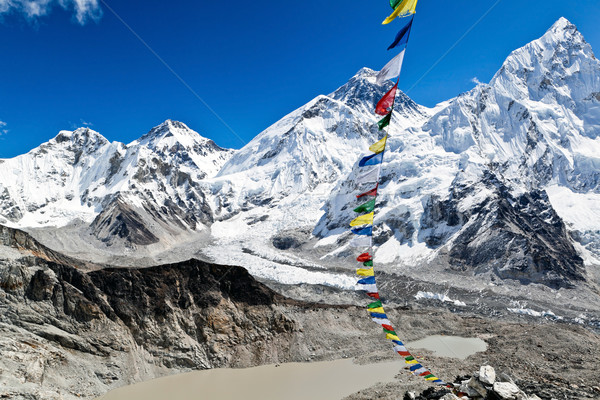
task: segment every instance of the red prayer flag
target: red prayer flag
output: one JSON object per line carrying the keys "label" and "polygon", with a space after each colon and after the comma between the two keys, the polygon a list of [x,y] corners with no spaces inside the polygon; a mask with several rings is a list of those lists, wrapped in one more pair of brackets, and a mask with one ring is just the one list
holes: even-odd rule
{"label": "red prayer flag", "polygon": [[357,261],[360,262],[364,262],[373,260],[369,253],[363,253],[357,257]]}
{"label": "red prayer flag", "polygon": [[378,293],[367,293],[368,296],[378,300],[380,299],[380,297]]}
{"label": "red prayer flag", "polygon": [[393,105],[395,100],[397,88],[398,88],[398,81],[382,98],[377,104],[376,107],[375,113],[384,116],[388,114],[391,110],[390,109]]}
{"label": "red prayer flag", "polygon": [[390,325],[383,324],[382,327],[384,329],[391,331],[395,331],[393,327]]}
{"label": "red prayer flag", "polygon": [[366,196],[377,196],[378,184],[377,184],[375,188],[370,190],[370,191],[365,192],[356,196],[358,198],[360,198]]}

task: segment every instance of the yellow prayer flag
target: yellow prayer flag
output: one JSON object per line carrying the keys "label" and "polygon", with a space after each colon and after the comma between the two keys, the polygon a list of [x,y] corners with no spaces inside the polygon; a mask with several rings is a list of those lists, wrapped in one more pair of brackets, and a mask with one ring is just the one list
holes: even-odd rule
{"label": "yellow prayer flag", "polygon": [[405,363],[410,365],[414,364],[418,364],[419,362],[416,360],[412,360],[408,361],[405,361]]}
{"label": "yellow prayer flag", "polygon": [[438,378],[434,376],[435,377],[425,378],[427,381],[434,381],[440,379]]}
{"label": "yellow prayer flag", "polygon": [[371,225],[373,224],[374,214],[374,212],[370,212],[372,213],[365,214],[358,217],[353,220],[350,224],[350,226],[352,226]]}
{"label": "yellow prayer flag", "polygon": [[361,268],[356,270],[357,275],[362,276],[374,276],[374,268],[372,267],[373,268],[365,269]]}
{"label": "yellow prayer flag", "polygon": [[387,134],[385,137],[369,147],[369,150],[376,154],[378,154],[384,151],[386,144],[387,138]]}
{"label": "yellow prayer flag", "polygon": [[382,307],[377,307],[379,308],[373,308],[367,310],[372,313],[385,314],[384,308]]}
{"label": "yellow prayer flag", "polygon": [[382,24],[388,24],[393,21],[397,17],[404,17],[408,15],[414,14],[416,11],[417,0],[404,0],[394,11],[389,17],[384,20]]}
{"label": "yellow prayer flag", "polygon": [[400,339],[395,335],[388,333],[386,335],[386,339],[394,340],[396,341],[400,341]]}

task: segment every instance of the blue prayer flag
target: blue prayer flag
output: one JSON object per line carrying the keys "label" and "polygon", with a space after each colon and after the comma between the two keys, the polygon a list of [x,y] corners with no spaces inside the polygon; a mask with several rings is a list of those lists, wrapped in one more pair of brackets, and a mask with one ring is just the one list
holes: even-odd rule
{"label": "blue prayer flag", "polygon": [[399,32],[396,37],[394,42],[388,47],[388,50],[392,49],[398,46],[407,45],[410,34],[410,32],[412,25],[413,19],[411,16],[410,20],[407,25],[404,26]]}
{"label": "blue prayer flag", "polygon": [[369,284],[375,284],[376,282],[375,277],[366,277],[368,278],[364,278],[358,281],[358,284],[368,285]]}
{"label": "blue prayer flag", "polygon": [[352,233],[357,234],[355,235],[372,236],[372,232],[373,228],[372,226],[368,226],[368,227],[352,229]]}
{"label": "blue prayer flag", "polygon": [[383,153],[377,153],[379,154],[375,154],[368,156],[367,156],[360,160],[359,165],[359,167],[369,166],[381,164],[383,160]]}

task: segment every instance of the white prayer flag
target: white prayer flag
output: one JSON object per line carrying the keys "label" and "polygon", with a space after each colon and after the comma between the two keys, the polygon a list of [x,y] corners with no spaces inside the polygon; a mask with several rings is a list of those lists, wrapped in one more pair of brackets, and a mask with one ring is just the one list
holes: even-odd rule
{"label": "white prayer flag", "polygon": [[378,182],[380,173],[381,165],[377,165],[361,173],[357,176],[356,180],[358,184],[373,183],[374,183]]}
{"label": "white prayer flag", "polygon": [[376,83],[380,85],[384,83],[387,80],[392,79],[400,75],[404,58],[405,50],[404,50],[395,57],[383,67],[376,77]]}

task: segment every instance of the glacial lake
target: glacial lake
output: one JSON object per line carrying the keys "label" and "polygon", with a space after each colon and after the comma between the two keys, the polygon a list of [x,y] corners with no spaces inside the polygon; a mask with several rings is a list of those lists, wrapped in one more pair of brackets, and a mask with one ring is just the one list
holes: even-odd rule
{"label": "glacial lake", "polygon": [[477,338],[468,338],[453,336],[434,335],[414,342],[406,343],[407,348],[411,351],[414,349],[424,349],[432,351],[436,356],[456,358],[459,359],[465,359],[471,355],[479,352],[483,352],[487,350],[487,343],[481,339]]}
{"label": "glacial lake", "polygon": [[[364,365],[355,364],[352,359],[346,359],[323,362],[271,365],[242,369],[218,369],[198,371],[160,378],[113,390],[96,400],[194,400],[233,399],[256,400],[337,400],[379,383],[386,383],[394,381],[394,376],[404,370],[405,364],[400,357],[398,361]],[[473,354],[487,350],[487,345],[482,339],[447,336],[431,336],[405,345],[417,354],[419,349],[428,349],[438,356],[464,359]],[[435,365],[425,365],[435,370]]]}
{"label": "glacial lake", "polygon": [[114,390],[98,398],[97,400],[198,400],[233,399],[256,400],[336,400],[372,386],[379,382],[383,383],[392,382],[394,378],[405,366],[403,360],[367,365],[356,365],[351,358],[325,362],[282,364],[278,366],[272,365],[243,369],[218,369],[199,371],[160,378]]}

